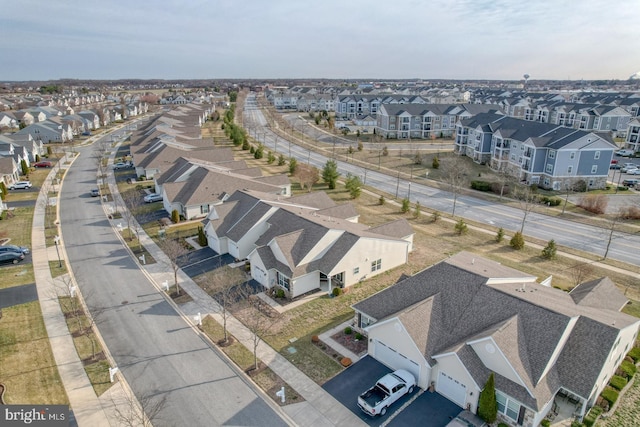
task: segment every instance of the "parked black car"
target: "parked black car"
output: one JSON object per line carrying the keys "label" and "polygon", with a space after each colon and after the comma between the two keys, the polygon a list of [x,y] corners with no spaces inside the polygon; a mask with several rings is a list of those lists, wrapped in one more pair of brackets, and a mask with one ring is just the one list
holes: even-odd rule
{"label": "parked black car", "polygon": [[5,252],[0,252],[0,263],[11,263],[16,264],[23,260],[24,258],[24,254],[18,252],[8,251],[3,251]]}

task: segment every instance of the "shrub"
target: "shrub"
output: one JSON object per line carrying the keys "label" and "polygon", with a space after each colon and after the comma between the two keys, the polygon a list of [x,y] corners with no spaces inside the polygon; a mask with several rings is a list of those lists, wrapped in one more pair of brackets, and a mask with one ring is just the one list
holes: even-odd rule
{"label": "shrub", "polygon": [[607,412],[609,409],[609,404],[602,396],[598,396],[596,400],[596,405],[604,411]]}
{"label": "shrub", "polygon": [[251,147],[250,146],[249,141],[245,139],[242,144],[242,150],[247,151],[245,150],[250,150]]}
{"label": "shrub", "polygon": [[582,208],[589,212],[596,214],[601,214],[605,213],[608,202],[607,196],[603,194],[590,194],[584,196],[579,199],[577,206]]}
{"label": "shrub", "polygon": [[279,288],[280,289],[277,289],[275,294],[276,298],[281,298],[279,299],[285,298],[285,291],[283,289]]}
{"label": "shrub", "polygon": [[413,214],[414,218],[416,218],[416,219],[420,216],[421,212],[421,207],[419,202],[416,202]]}
{"label": "shrub", "polygon": [[545,259],[555,259],[557,251],[557,247],[555,242],[552,238],[548,243],[542,251],[541,256]]}
{"label": "shrub", "polygon": [[494,378],[494,374],[491,373],[484,387],[480,393],[478,405],[477,415],[485,421],[490,424],[496,421],[497,417],[497,409],[498,411],[496,396]]}
{"label": "shrub", "polygon": [[386,201],[385,197],[381,195],[378,201],[379,205],[383,205],[387,202]]}
{"label": "shrub", "polygon": [[623,361],[620,366],[619,368],[625,375],[623,376],[626,376],[627,380],[629,380],[633,377],[636,372],[637,368],[636,367],[633,363],[627,361]]}
{"label": "shrub", "polygon": [[336,297],[340,295],[341,293],[341,289],[339,288],[333,288],[332,293],[334,297]]}
{"label": "shrub", "polygon": [[7,188],[5,183],[3,182],[5,181],[0,181],[0,198],[1,200],[5,200],[7,193]]}
{"label": "shrub", "polygon": [[432,168],[435,169],[439,169],[440,164],[439,159],[438,157],[434,157],[432,161]]}
{"label": "shrub", "polygon": [[[363,144],[360,140],[357,145],[357,149],[358,151],[362,151],[363,149]],[[357,134],[358,138],[360,136],[358,130]]]}
{"label": "shrub", "polygon": [[594,406],[588,413],[583,420],[584,425],[588,427],[592,427],[594,425],[597,418],[602,412],[602,408],[598,406]]}
{"label": "shrub", "polygon": [[278,166],[282,166],[285,165],[286,161],[284,155],[282,154],[280,154],[278,158],[278,163],[277,161]]}
{"label": "shrub", "polygon": [[516,232],[510,241],[510,246],[516,250],[520,250],[524,248],[525,244],[524,238],[521,232]]}
{"label": "shrub", "polygon": [[548,205],[549,206],[558,206],[561,204],[562,200],[556,197],[553,197],[543,196],[541,200],[541,202]]}
{"label": "shrub", "polygon": [[611,408],[615,403],[619,395],[619,392],[612,388],[608,387],[602,391],[601,395],[609,404]]}
{"label": "shrub", "polygon": [[572,187],[572,191],[577,192],[586,192],[587,190],[587,184],[585,180],[579,180],[575,182]]}
{"label": "shrub", "polygon": [[205,233],[202,226],[198,226],[198,244],[203,247],[207,246],[208,243],[206,234]]}
{"label": "shrub", "polygon": [[498,422],[498,427],[509,427],[509,425],[505,423],[501,422],[499,424]]}
{"label": "shrub", "polygon": [[52,148],[51,146],[47,146],[47,156],[51,156],[52,154]]}
{"label": "shrub", "polygon": [[344,334],[348,335],[352,334],[353,331],[351,327],[346,327],[344,330]]}
{"label": "shrub", "polygon": [[351,365],[352,363],[351,359],[347,357],[343,357],[340,362],[342,366],[347,367]]}
{"label": "shrub", "polygon": [[437,222],[441,217],[441,215],[439,211],[434,211],[432,215],[432,220],[433,222]]}
{"label": "shrub", "polygon": [[620,208],[620,215],[623,219],[630,220],[635,220],[640,219],[640,208],[635,206],[626,206],[628,207],[624,207]]}
{"label": "shrub", "polygon": [[547,419],[543,419],[540,424],[541,424],[542,427],[549,427],[550,425],[550,421]]}
{"label": "shrub", "polygon": [[289,160],[289,172],[290,174],[294,174],[296,172],[297,166],[297,161],[295,158],[291,157]]}
{"label": "shrub", "polygon": [[180,217],[179,212],[175,209],[174,209],[171,214],[171,219],[174,224],[176,224],[180,222]]}
{"label": "shrub", "polygon": [[252,154],[255,154],[255,150],[254,146],[250,146],[249,152]]}
{"label": "shrub", "polygon": [[410,202],[408,198],[406,198],[402,200],[401,212],[403,213],[407,213],[410,209]]}
{"label": "shrub", "polygon": [[467,224],[462,220],[464,219],[459,219],[457,223],[455,224],[454,228],[457,234],[460,235],[466,234],[468,232],[468,228]]}
{"label": "shrub", "polygon": [[497,232],[495,237],[495,241],[498,243],[500,243],[503,241],[504,237],[504,230],[503,228],[499,228]]}
{"label": "shrub", "polygon": [[382,151],[382,155],[384,156],[388,156],[389,153],[388,150],[387,146],[384,146]]}
{"label": "shrub", "polygon": [[622,390],[626,385],[627,383],[627,379],[623,377],[617,375],[613,375],[609,383],[612,387],[618,390]]}
{"label": "shrub", "polygon": [[491,191],[492,186],[490,182],[477,180],[475,181],[471,181],[471,188],[475,190],[482,191]]}
{"label": "shrub", "polygon": [[269,151],[267,156],[267,160],[268,164],[272,164],[276,159],[275,155],[270,151]]}
{"label": "shrub", "polygon": [[631,349],[627,355],[633,359],[634,363],[637,363],[640,358],[640,349],[639,347],[635,347]]}
{"label": "shrub", "polygon": [[356,333],[355,336],[355,340],[361,341],[364,337],[361,333]]}
{"label": "shrub", "polygon": [[254,153],[254,158],[257,159],[262,159],[264,155],[264,147],[260,144]]}

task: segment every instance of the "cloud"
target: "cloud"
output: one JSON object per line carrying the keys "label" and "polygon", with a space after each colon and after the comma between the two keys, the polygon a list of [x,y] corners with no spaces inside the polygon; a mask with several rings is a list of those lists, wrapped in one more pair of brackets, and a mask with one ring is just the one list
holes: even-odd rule
{"label": "cloud", "polygon": [[526,71],[534,78],[626,78],[640,67],[636,52],[640,51],[640,11],[635,0],[618,0],[614,5],[604,0],[585,0],[578,3],[567,0],[540,0],[533,2],[514,0],[396,0],[392,2],[377,0],[305,2],[286,0],[249,0],[189,1],[165,0],[92,2],[73,0],[54,2],[25,0],[6,4],[0,22],[0,56],[11,59],[0,70],[0,79],[13,80],[67,77],[88,78],[276,78],[281,77],[374,78],[444,78],[519,79]]}

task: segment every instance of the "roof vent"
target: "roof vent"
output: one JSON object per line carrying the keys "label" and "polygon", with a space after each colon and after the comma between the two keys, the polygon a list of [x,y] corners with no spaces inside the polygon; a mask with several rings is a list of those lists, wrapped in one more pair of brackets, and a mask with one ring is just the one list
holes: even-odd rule
{"label": "roof vent", "polygon": [[471,264],[474,265],[475,263],[475,258],[472,258]]}

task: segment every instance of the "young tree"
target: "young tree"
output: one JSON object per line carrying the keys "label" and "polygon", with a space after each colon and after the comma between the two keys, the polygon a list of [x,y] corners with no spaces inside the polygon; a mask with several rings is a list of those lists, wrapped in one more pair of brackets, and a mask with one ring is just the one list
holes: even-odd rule
{"label": "young tree", "polygon": [[594,275],[594,269],[592,265],[586,262],[584,263],[579,263],[569,268],[569,273],[572,279],[572,283],[574,287],[584,282],[588,279]]}
{"label": "young tree", "polygon": [[202,226],[198,226],[198,244],[203,247],[206,247],[208,243],[208,240],[206,235]]}
{"label": "young tree", "polygon": [[289,173],[292,175],[294,175],[297,169],[297,161],[295,158],[291,157],[289,159]]}
{"label": "young tree", "polygon": [[492,372],[479,396],[478,409],[477,413],[484,421],[490,424],[494,423],[497,418],[497,400],[496,398],[494,373]]}
{"label": "young tree", "polygon": [[228,320],[231,316],[230,309],[243,297],[244,290],[241,285],[243,283],[238,283],[237,276],[233,268],[228,266],[219,267],[205,274],[204,290],[214,298],[218,303],[220,307],[220,314],[222,318],[222,322],[224,338],[217,344],[224,345],[229,343],[229,337],[227,327]]}
{"label": "young tree", "polygon": [[286,160],[283,154],[281,154],[278,156],[278,160],[277,165],[280,166],[284,166],[286,164]]}
{"label": "young tree", "polygon": [[359,177],[354,175],[348,174],[345,182],[345,186],[349,192],[352,199],[355,199],[359,197],[361,193],[362,183]]}
{"label": "young tree", "polygon": [[379,198],[378,203],[379,201],[379,205],[385,205],[386,201],[385,197],[382,194]]}
{"label": "young tree", "polygon": [[[122,218],[126,221],[128,232],[128,239],[131,241],[133,238],[132,232],[132,228],[135,222],[135,215],[141,205],[141,195],[139,190],[134,189],[130,189],[121,193],[122,199],[126,207],[121,211]],[[136,230],[136,234],[138,234],[138,230]]]}
{"label": "young tree", "polygon": [[499,228],[496,234],[495,240],[497,243],[501,243],[503,241],[505,233],[504,234],[504,230],[501,226],[501,228]]}
{"label": "young tree", "polygon": [[29,167],[28,167],[25,159],[22,159],[20,163],[21,169],[21,173],[23,176],[27,176],[29,172]]}
{"label": "young tree", "polygon": [[439,169],[440,165],[440,162],[438,157],[437,156],[433,158],[432,163],[432,168],[435,169]]}
{"label": "young tree", "polygon": [[442,159],[440,162],[440,168],[442,169],[443,173],[442,177],[444,182],[448,185],[453,197],[452,217],[455,217],[455,212],[457,199],[463,188],[466,185],[470,171],[468,164],[465,159],[460,156],[455,156]]}
{"label": "young tree", "polygon": [[402,201],[401,210],[402,213],[406,213],[409,212],[410,208],[410,201],[408,198],[404,198]]}
{"label": "young tree", "polygon": [[160,413],[166,408],[168,395],[166,394],[160,395],[156,393],[145,392],[138,398],[130,392],[126,392],[124,398],[117,401],[112,395],[111,400],[115,413],[115,417],[119,424],[128,427],[150,427],[162,420]]}
{"label": "young tree", "polygon": [[528,216],[533,210],[538,203],[539,198],[536,192],[537,187],[533,186],[519,186],[515,187],[514,192],[514,197],[518,202],[523,213],[523,216],[521,224],[520,233],[521,235],[524,231],[525,224]]}
{"label": "young tree", "polygon": [[417,201],[415,205],[414,211],[413,214],[414,218],[419,218],[421,213],[421,206],[419,201]]}
{"label": "young tree", "polygon": [[302,164],[297,166],[294,176],[299,180],[301,188],[307,188],[310,193],[313,186],[319,181],[320,177],[319,171],[316,167],[306,164]]}
{"label": "young tree", "polygon": [[463,219],[459,219],[455,225],[454,228],[457,234],[459,235],[466,234],[468,231],[468,227],[466,223],[465,223]]}
{"label": "young tree", "polygon": [[167,257],[167,262],[173,273],[174,279],[174,285],[176,289],[176,295],[180,295],[181,291],[178,283],[177,274],[180,268],[179,264],[189,252],[178,240],[170,239],[160,240],[159,245],[158,245]]}
{"label": "young tree", "polygon": [[335,189],[337,181],[340,175],[338,169],[337,163],[333,160],[328,160],[325,165],[322,171],[322,179],[327,185],[329,189]]}
{"label": "young tree", "polygon": [[608,232],[607,235],[607,243],[604,255],[603,254],[603,259],[607,258],[610,248],[617,226],[622,219],[623,215],[619,209],[615,214],[607,218],[607,224],[606,228]]}
{"label": "young tree", "polygon": [[515,249],[519,250],[523,249],[525,245],[525,241],[522,233],[520,232],[516,232],[510,241],[510,246]]}
{"label": "young tree", "polygon": [[543,250],[542,249],[541,256],[545,259],[555,259],[557,252],[557,247],[555,242],[552,238],[548,243]]}

